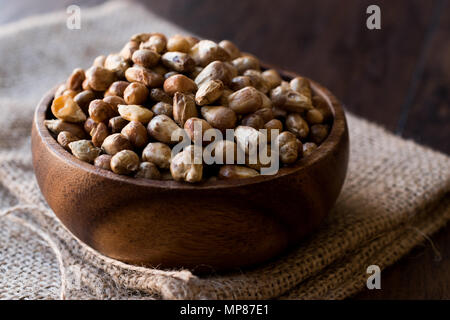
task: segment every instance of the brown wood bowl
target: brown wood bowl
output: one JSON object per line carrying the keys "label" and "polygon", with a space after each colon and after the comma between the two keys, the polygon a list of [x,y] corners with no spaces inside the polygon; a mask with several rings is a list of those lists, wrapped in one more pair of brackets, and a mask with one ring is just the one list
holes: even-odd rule
{"label": "brown wood bowl", "polygon": [[[332,207],[340,192],[345,178],[348,163],[349,145],[348,132],[345,115],[341,104],[328,90],[314,82],[310,82],[314,91],[326,99],[334,116],[330,134],[316,151],[289,167],[280,168],[279,172],[272,176],[260,176],[247,179],[210,181],[195,185],[171,181],[148,180],[118,175],[79,160],[63,149],[51,135],[44,125],[54,95],[55,89],[47,93],[42,99],[36,109],[32,131],[32,144],[33,164],[39,186],[47,202],[64,225],[80,240],[105,255],[131,264],[167,268],[190,268],[198,271],[207,267],[216,271],[253,265],[265,261],[278,255],[316,229]],[[298,75],[292,73],[280,71],[285,80]]]}

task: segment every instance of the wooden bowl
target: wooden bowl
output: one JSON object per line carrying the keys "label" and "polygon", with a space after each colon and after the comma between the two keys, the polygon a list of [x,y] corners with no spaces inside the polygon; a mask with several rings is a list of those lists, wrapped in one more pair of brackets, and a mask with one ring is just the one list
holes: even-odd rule
{"label": "wooden bowl", "polygon": [[[171,181],[147,180],[118,175],[79,160],[63,149],[50,134],[43,123],[48,115],[55,89],[47,93],[42,99],[36,109],[32,131],[32,144],[33,164],[39,186],[47,202],[61,221],[78,239],[107,256],[132,264],[165,268],[178,268],[183,267],[198,270],[208,267],[216,271],[253,265],[267,260],[281,253],[317,228],[332,207],[341,190],[347,170],[349,147],[348,132],[345,115],[340,103],[328,90],[315,82],[311,82],[312,89],[327,100],[334,117],[330,134],[314,153],[301,159],[293,166],[281,168],[276,175],[237,180],[211,181],[195,185]],[[279,71],[286,80],[298,75],[292,73]]]}

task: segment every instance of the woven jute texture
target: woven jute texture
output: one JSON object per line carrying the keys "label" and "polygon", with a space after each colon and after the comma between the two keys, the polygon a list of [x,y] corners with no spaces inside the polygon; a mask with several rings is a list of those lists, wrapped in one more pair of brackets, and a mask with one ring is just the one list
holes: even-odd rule
{"label": "woven jute texture", "polygon": [[296,249],[280,258],[257,268],[236,273],[201,277],[194,276],[187,270],[168,271],[130,266],[103,256],[79,242],[60,224],[41,196],[33,174],[30,151],[30,129],[33,110],[42,95],[50,88],[67,77],[74,67],[88,67],[95,56],[118,50],[131,34],[144,31],[160,31],[170,35],[184,31],[135,5],[114,2],[90,9],[82,9],[81,30],[69,30],[66,26],[66,15],[62,13],[36,17],[2,27],[0,31],[0,104],[2,112],[0,125],[0,299],[156,299],[249,299],[285,298],[290,299],[338,299],[350,296],[365,286],[367,278],[366,267],[374,264],[384,268],[396,261],[446,223],[450,217],[450,161],[448,157],[390,134],[378,126],[348,114],[351,144],[351,152],[348,176],[342,192],[333,210],[319,230]]}

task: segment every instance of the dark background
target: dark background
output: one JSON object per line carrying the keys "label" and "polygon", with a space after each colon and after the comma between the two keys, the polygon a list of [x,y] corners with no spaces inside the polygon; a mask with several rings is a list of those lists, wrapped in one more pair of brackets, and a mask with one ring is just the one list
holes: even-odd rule
{"label": "dark background", "polygon": [[[450,0],[398,0],[394,1],[338,0],[301,1],[297,0],[245,0],[225,1],[203,0],[160,0],[154,1],[134,0],[145,4],[148,9],[203,37],[217,40],[228,39],[236,43],[241,49],[255,54],[267,63],[303,74],[320,82],[330,89],[345,105],[347,109],[358,115],[378,123],[401,136],[450,154]],[[356,298],[363,299],[450,299],[450,227],[448,226],[431,238],[443,258],[438,262],[429,242],[416,249],[398,263],[382,272],[382,290],[361,292]],[[71,4],[87,7],[104,2],[104,0],[38,0],[24,0],[20,1],[0,0],[0,25],[34,14],[62,10]],[[366,8],[373,3],[381,7],[382,30],[367,30],[366,25]]]}

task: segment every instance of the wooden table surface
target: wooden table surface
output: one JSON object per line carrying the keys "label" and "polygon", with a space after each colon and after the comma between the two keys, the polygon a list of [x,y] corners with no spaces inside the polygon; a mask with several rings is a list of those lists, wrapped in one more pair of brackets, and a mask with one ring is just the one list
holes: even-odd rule
{"label": "wooden table surface", "polygon": [[[163,0],[151,1],[135,0],[145,4],[147,8],[203,37],[217,40],[228,39],[236,43],[242,50],[254,53],[268,63],[309,76],[325,85],[341,99],[349,111],[378,123],[401,136],[450,154],[450,0],[380,0],[376,1],[356,0],[337,1],[323,0],[310,1],[288,0],[282,1],[260,0],[222,1],[200,0]],[[430,238],[442,257],[439,262],[429,240],[382,273],[382,290],[363,291],[354,298],[361,299],[450,299],[450,225]],[[78,4],[83,8],[104,2],[104,0],[20,1],[0,0],[0,25],[34,14],[64,9],[71,4]],[[382,30],[368,30],[366,26],[366,9],[372,3],[381,7]]]}

